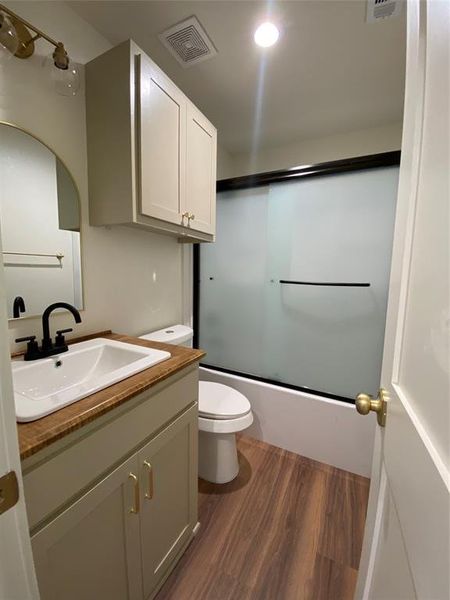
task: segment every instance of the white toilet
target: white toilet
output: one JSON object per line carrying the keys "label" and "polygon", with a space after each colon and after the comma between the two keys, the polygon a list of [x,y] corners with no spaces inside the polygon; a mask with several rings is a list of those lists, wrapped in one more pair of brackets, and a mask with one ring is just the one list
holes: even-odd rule
{"label": "white toilet", "polygon": [[[238,475],[239,469],[236,445],[236,433],[245,429],[253,423],[253,416],[250,403],[244,395],[231,387],[218,383],[206,381],[199,381],[199,477],[214,483],[226,483],[232,480]],[[175,325],[139,337],[144,339],[192,347],[193,330],[189,327],[182,325]]]}

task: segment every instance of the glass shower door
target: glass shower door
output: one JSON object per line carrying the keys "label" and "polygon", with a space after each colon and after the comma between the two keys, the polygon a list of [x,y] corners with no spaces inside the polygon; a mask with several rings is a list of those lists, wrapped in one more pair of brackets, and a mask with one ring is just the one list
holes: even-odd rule
{"label": "glass shower door", "polygon": [[207,349],[207,364],[264,377],[266,356],[264,324],[266,320],[265,289],[267,278],[267,212],[268,186],[234,192],[225,192],[218,195],[216,242],[200,252],[200,347]]}
{"label": "glass shower door", "polygon": [[[380,375],[398,173],[398,167],[386,167],[272,184],[263,187],[219,193],[217,204],[217,240],[215,244],[201,246],[200,256],[199,345],[207,351],[206,364],[338,397],[353,398],[361,389],[376,394]],[[356,286],[310,285],[328,283],[365,284]]]}
{"label": "glass shower door", "polygon": [[[268,201],[268,266],[270,285],[266,313],[267,340],[266,351],[271,358],[266,362],[270,371],[268,378],[351,399],[363,389],[376,395],[380,375],[393,230],[398,169],[393,167],[327,176],[271,186]],[[346,285],[311,285],[329,283]]]}

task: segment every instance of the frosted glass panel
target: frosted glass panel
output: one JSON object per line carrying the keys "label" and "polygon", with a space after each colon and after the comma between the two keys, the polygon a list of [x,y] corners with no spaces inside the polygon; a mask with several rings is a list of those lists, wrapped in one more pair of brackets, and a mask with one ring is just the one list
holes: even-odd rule
{"label": "frosted glass panel", "polygon": [[268,187],[219,194],[217,204],[216,242],[200,252],[200,343],[202,348],[208,349],[207,363],[263,376],[265,355],[267,351],[264,345],[265,296],[264,289],[267,278],[267,230]]}
{"label": "frosted glass panel", "polygon": [[[398,174],[397,166],[300,180],[249,190],[218,194],[217,243],[201,247],[200,274],[200,346],[208,352],[205,363],[309,389],[349,398],[361,391],[376,394],[379,385]],[[280,280],[318,282],[370,283],[370,287],[339,287],[281,284]]]}

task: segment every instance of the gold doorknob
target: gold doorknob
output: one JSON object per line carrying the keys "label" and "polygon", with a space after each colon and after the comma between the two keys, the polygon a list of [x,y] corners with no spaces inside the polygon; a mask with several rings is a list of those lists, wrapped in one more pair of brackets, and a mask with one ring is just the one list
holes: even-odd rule
{"label": "gold doorknob", "polygon": [[191,213],[190,213],[188,217],[189,220],[193,220],[195,219],[195,215]]}
{"label": "gold doorknob", "polygon": [[356,410],[362,415],[366,415],[373,410],[377,415],[377,421],[380,426],[384,427],[386,422],[387,404],[389,399],[387,391],[382,388],[380,388],[377,399],[367,394],[363,393],[358,394],[356,398]]}

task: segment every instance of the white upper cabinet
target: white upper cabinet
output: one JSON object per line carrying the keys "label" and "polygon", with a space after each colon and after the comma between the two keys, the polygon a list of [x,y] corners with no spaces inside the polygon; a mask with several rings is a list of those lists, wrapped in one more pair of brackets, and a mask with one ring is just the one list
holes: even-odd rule
{"label": "white upper cabinet", "polygon": [[186,135],[186,185],[182,213],[187,214],[190,228],[206,233],[215,234],[215,216],[216,158],[217,134],[216,130],[211,124],[194,105],[189,102],[187,106]]}
{"label": "white upper cabinet", "polygon": [[90,219],[92,225],[130,224],[176,236],[187,241],[213,241],[215,232],[216,147],[217,137],[216,129],[148,56],[131,41],[127,41],[90,62],[86,68]]}
{"label": "white upper cabinet", "polygon": [[186,99],[177,87],[157,69],[148,57],[141,55],[138,64],[140,63],[140,74],[136,73],[139,92],[139,96],[137,100],[138,112],[137,118],[138,122],[137,142],[140,173],[139,207],[142,214],[181,225],[180,207],[184,204],[185,188],[184,184],[186,163]]}

